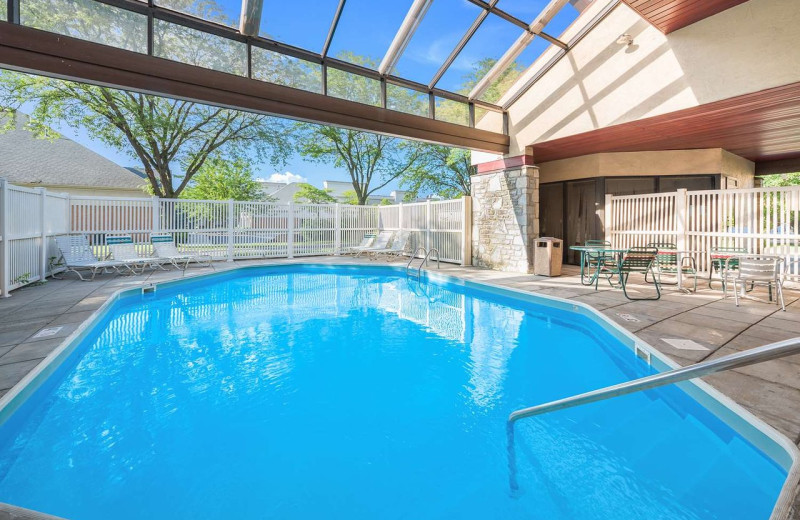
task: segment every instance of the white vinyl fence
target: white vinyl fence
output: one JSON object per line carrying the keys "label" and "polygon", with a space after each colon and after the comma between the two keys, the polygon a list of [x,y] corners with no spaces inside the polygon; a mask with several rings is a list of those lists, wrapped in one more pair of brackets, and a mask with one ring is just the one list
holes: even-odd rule
{"label": "white vinyl fence", "polygon": [[697,251],[698,268],[703,272],[709,269],[709,252],[716,248],[743,248],[752,253],[783,256],[788,261],[792,275],[800,274],[800,207],[800,186],[789,187],[691,191],[683,190],[667,193],[625,196],[607,195],[605,213],[605,236],[615,247],[622,248],[645,245],[651,242],[675,243],[680,250]]}
{"label": "white vinyl fence", "polygon": [[470,264],[469,228],[471,209],[469,196],[463,199],[382,206],[355,206],[336,204],[280,204],[252,201],[213,201],[174,199],[101,197],[55,194],[40,188],[33,189],[14,186],[0,179],[0,294],[7,296],[10,291],[58,271],[59,256],[52,237],[72,233],[86,234],[99,257],[105,256],[105,236],[117,234],[131,234],[135,242],[142,244],[142,253],[148,253],[151,232],[171,233],[182,251],[207,253],[220,260],[263,258],[286,258],[315,255],[338,255],[361,242],[365,234],[383,230],[407,230],[412,232],[412,247],[438,248],[442,261],[464,264]]}

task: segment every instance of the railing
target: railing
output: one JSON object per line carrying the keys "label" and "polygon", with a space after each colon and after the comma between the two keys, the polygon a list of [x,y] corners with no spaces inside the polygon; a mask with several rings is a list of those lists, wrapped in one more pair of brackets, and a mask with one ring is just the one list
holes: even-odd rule
{"label": "railing", "polygon": [[515,411],[510,414],[507,423],[509,478],[509,482],[512,490],[517,490],[515,443],[515,423],[519,420],[633,393],[680,382],[727,370],[751,365],[800,353],[800,337],[797,337],[725,356],[711,361],[703,362],[592,391]]}
{"label": "railing", "polygon": [[58,256],[52,237],[60,234],[79,233],[86,235],[98,256],[106,256],[105,239],[108,234],[130,234],[147,255],[150,232],[166,232],[172,234],[179,249],[185,252],[210,254],[216,261],[256,258],[287,258],[315,255],[336,255],[360,243],[365,234],[381,230],[411,231],[412,244],[438,248],[442,261],[469,264],[471,259],[470,242],[471,205],[468,197],[454,200],[378,206],[354,206],[338,204],[280,204],[258,201],[162,199],[155,197],[108,197],[56,194],[44,190],[14,186],[0,179],[0,294],[7,297],[11,290],[42,279],[53,271],[51,265]]}
{"label": "railing", "polygon": [[[795,265],[790,275],[800,276],[800,267],[795,266],[800,257],[800,186],[787,187],[691,191],[684,190],[668,193],[622,196],[607,195],[605,213],[605,236],[615,247],[626,248],[645,245],[649,242],[674,242],[680,250],[710,252],[716,248],[743,248],[754,254],[778,255],[784,257],[789,265]],[[697,256],[698,270],[707,271],[711,268],[710,254]]]}

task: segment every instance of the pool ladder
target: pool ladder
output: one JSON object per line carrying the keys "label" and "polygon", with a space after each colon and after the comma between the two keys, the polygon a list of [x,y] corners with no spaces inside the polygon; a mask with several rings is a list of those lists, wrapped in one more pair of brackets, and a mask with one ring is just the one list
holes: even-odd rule
{"label": "pool ladder", "polygon": [[755,364],[800,353],[800,336],[792,339],[781,341],[721,357],[717,359],[663,372],[577,395],[518,410],[511,413],[507,421],[507,439],[509,482],[512,493],[519,489],[517,479],[514,424],[519,420],[633,393],[701,377],[706,375]]}
{"label": "pool ladder", "polygon": [[411,266],[413,262],[416,258],[418,253],[422,250],[423,256],[422,261],[416,271],[417,277],[420,277],[423,266],[427,266],[430,255],[435,252],[437,269],[440,269],[440,258],[438,248],[432,248],[428,250],[424,247],[420,246],[415,250],[406,266],[406,271],[407,275],[412,275],[413,273]]}

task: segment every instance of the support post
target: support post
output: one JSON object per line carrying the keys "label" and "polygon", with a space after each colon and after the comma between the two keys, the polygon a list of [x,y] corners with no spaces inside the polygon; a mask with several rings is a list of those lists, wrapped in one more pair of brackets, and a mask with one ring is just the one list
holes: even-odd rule
{"label": "support post", "polygon": [[10,297],[9,287],[10,285],[10,239],[9,235],[10,229],[10,212],[9,205],[10,199],[7,180],[0,178],[0,240],[0,273],[0,296],[5,297]]}
{"label": "support post", "polygon": [[688,239],[687,238],[687,202],[688,196],[687,189],[678,189],[676,193],[675,213],[676,223],[676,243],[678,251],[683,251],[687,250]]}
{"label": "support post", "polygon": [[341,216],[340,205],[338,202],[335,204],[334,235],[334,255],[338,257],[341,253]]}
{"label": "support post", "polygon": [[613,232],[613,216],[612,212],[613,200],[613,194],[605,194],[604,219],[603,218],[604,230],[604,240],[613,244],[612,236]]}
{"label": "support post", "polygon": [[47,268],[47,260],[48,242],[46,216],[46,188],[41,187],[37,189],[40,196],[40,253],[39,264],[40,276],[39,281],[44,282],[46,281]]}
{"label": "support post", "polygon": [[462,266],[472,266],[472,200],[471,196],[462,196],[462,224],[461,228],[462,240]]}
{"label": "support post", "polygon": [[234,213],[235,209],[234,202],[231,198],[228,202],[228,233],[227,262],[233,262],[235,250],[234,251],[235,231],[235,226]]}
{"label": "support post", "polygon": [[292,259],[294,256],[294,226],[295,222],[294,213],[294,203],[290,201],[288,204],[287,223],[287,258]]}
{"label": "support post", "polygon": [[152,224],[151,229],[155,232],[161,231],[160,208],[160,199],[156,196],[152,196]]}

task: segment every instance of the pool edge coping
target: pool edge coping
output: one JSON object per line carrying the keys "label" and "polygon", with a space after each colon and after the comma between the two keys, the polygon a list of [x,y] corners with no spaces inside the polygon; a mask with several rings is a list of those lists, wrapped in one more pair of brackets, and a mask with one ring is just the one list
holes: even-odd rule
{"label": "pool edge coping", "polygon": [[[330,264],[315,262],[299,261],[276,264],[264,264],[233,266],[225,270],[208,273],[192,273],[175,279],[158,282],[142,282],[134,286],[117,289],[47,356],[4,395],[0,399],[0,425],[23,404],[75,349],[80,342],[123,296],[145,293],[145,289],[154,289],[193,282],[203,278],[214,278],[239,271],[299,267],[322,268],[319,270],[348,269],[356,271],[366,267],[406,274],[405,267],[394,265],[345,264]],[[800,448],[784,435],[725,394],[700,379],[695,379],[676,384],[711,413],[760,449],[776,463],[787,471],[786,478],[768,520],[788,520],[800,479]],[[508,294],[525,301],[537,303],[535,300],[558,303],[560,308],[573,311],[595,321],[637,355],[637,349],[648,353],[648,363],[660,372],[682,367],[666,355],[589,304],[547,294],[542,294],[506,286],[491,282],[470,280],[455,273],[445,273],[426,270],[421,273],[420,279],[453,283],[466,287],[473,285],[493,293]],[[776,458],[774,449],[767,449],[762,445],[764,438],[774,443],[773,448],[782,449],[790,464],[788,468]],[[51,520],[57,517],[38,511],[25,509],[34,520]],[[17,511],[20,507],[0,502],[0,511]],[[653,365],[653,357],[663,366]]]}

